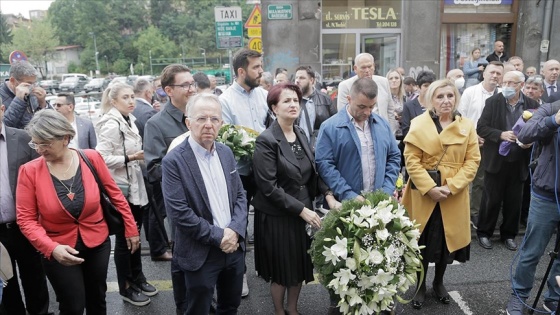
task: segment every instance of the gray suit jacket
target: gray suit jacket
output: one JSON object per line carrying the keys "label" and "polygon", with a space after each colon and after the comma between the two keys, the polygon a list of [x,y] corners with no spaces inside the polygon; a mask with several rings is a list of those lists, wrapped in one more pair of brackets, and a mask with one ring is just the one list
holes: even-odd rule
{"label": "gray suit jacket", "polygon": [[[219,248],[224,234],[224,229],[214,225],[207,191],[196,157],[189,143],[188,139],[171,151],[163,158],[162,171],[162,187],[167,213],[176,225],[175,245],[173,259],[183,270],[196,271],[205,263],[211,246]],[[245,242],[244,238],[247,226],[247,203],[242,183],[236,168],[236,162],[232,152],[228,147],[220,143],[215,143],[217,153],[221,163],[227,184],[231,221],[228,227],[239,235],[239,245],[245,252]]]}
{"label": "gray suit jacket", "polygon": [[[389,122],[393,135],[398,127],[398,123],[395,118],[394,109],[395,106],[392,98],[388,80],[384,77],[373,74],[372,78],[378,87],[377,106],[377,113],[382,117]],[[358,76],[356,74],[355,76],[339,83],[338,87],[337,106],[338,110],[344,109],[348,103],[347,97],[354,82],[358,80]]]}
{"label": "gray suit jacket", "polygon": [[9,167],[9,177],[10,187],[15,201],[15,196],[18,174],[20,166],[38,157],[39,156],[36,151],[30,148],[28,144],[31,140],[30,136],[23,130],[5,126],[6,132],[7,156]]}
{"label": "gray suit jacket", "polygon": [[188,131],[183,118],[183,112],[174,106],[169,102],[165,104],[163,109],[147,121],[144,131],[144,156],[148,173],[148,180],[152,183],[156,183],[161,181],[161,161],[166,154],[169,146],[176,137]]}
{"label": "gray suit jacket", "polygon": [[145,102],[136,99],[135,104],[135,108],[132,114],[136,119],[135,123],[138,129],[139,133],[144,141],[144,128],[148,120],[158,112],[152,107]]}
{"label": "gray suit jacket", "polygon": [[97,140],[95,130],[93,125],[91,121],[87,119],[82,118],[76,115],[75,114],[75,119],[78,131],[78,145],[80,149],[95,149],[97,144]]}

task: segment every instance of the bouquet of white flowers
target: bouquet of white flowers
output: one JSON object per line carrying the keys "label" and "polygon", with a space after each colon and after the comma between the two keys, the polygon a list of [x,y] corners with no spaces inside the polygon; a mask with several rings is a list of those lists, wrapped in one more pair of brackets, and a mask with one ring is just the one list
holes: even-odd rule
{"label": "bouquet of white flowers", "polygon": [[228,124],[224,124],[220,129],[218,133],[217,141],[226,145],[232,150],[236,161],[238,161],[243,158],[253,159],[252,158],[255,149],[255,145],[256,137],[260,134],[252,129],[246,127],[235,125]]}
{"label": "bouquet of white flowers", "polygon": [[312,260],[319,273],[321,282],[339,298],[338,307],[343,314],[371,314],[391,309],[395,299],[402,303],[406,302],[399,295],[399,291],[404,294],[417,280],[417,272],[423,272],[418,241],[420,234],[417,226],[407,216],[404,208],[388,195],[381,192],[365,193],[366,202],[361,202],[354,200],[344,202],[341,209],[330,211],[323,221],[322,227],[315,235],[311,249]]}

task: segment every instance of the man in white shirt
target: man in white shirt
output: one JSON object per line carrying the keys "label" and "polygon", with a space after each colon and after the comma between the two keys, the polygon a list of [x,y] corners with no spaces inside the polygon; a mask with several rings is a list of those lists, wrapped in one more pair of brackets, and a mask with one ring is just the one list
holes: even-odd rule
{"label": "man in white shirt", "polygon": [[[485,69],[483,73],[484,80],[479,84],[466,88],[463,92],[458,110],[465,117],[471,119],[476,127],[479,118],[485,105],[486,99],[499,92],[498,85],[502,78],[504,70],[503,66],[500,62],[492,61]],[[471,218],[471,223],[474,227],[478,220],[478,214],[483,193],[484,175],[484,167],[479,167],[475,178],[471,184],[470,188],[471,192],[470,196]],[[479,142],[480,150],[483,150],[484,139],[479,136]],[[481,159],[481,165],[484,162]]]}
{"label": "man in white shirt", "polygon": [[388,121],[394,135],[397,128],[398,124],[395,118],[394,109],[394,105],[391,94],[388,80],[385,77],[374,75],[375,69],[374,57],[368,53],[361,53],[355,57],[355,60],[353,68],[356,75],[339,83],[338,87],[337,106],[338,110],[344,109],[348,103],[347,97],[349,94],[351,87],[356,80],[367,77],[372,78],[378,86],[377,103],[374,109],[375,112]]}

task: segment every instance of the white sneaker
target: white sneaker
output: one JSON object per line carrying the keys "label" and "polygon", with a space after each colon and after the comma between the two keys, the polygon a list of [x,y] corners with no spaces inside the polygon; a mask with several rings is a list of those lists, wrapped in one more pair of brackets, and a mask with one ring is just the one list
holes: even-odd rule
{"label": "white sneaker", "polygon": [[247,281],[247,277],[245,273],[243,277],[243,281],[242,292],[241,297],[245,297],[249,295],[249,289]]}

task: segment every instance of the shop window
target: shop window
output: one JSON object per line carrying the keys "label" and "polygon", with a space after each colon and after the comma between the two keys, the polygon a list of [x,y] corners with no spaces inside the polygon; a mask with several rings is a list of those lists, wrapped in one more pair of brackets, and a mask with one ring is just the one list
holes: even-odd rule
{"label": "shop window", "polygon": [[340,81],[347,78],[352,68],[352,63],[353,59],[356,55],[356,36],[353,32],[352,34],[322,34],[322,55],[323,65],[322,73],[324,81]]}
{"label": "shop window", "polygon": [[498,40],[504,42],[506,52],[508,52],[510,47],[511,39],[512,24],[443,24],[441,34],[441,50],[440,54],[441,70],[440,77],[444,77],[449,70],[463,67],[464,62],[470,58],[470,54],[473,49],[477,47],[481,49],[481,56],[485,58],[494,51],[494,42]]}

